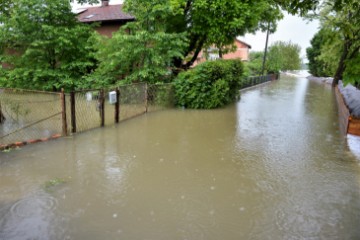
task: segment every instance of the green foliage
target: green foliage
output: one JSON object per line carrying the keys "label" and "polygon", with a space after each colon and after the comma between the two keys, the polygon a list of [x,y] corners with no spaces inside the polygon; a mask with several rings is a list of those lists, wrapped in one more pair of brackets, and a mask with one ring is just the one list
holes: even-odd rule
{"label": "green foliage", "polygon": [[262,73],[262,66],[264,54],[264,52],[260,51],[250,52],[249,61],[245,64],[248,68],[251,76],[261,75]]}
{"label": "green foliage", "polygon": [[340,57],[341,53],[340,48],[341,50],[341,40],[339,36],[338,32],[332,31],[329,29],[323,28],[318,31],[315,35],[311,41],[311,47],[306,49],[307,55],[309,62],[309,69],[311,74],[315,76],[322,77],[333,76],[337,67],[338,61]]}
{"label": "green foliage", "polygon": [[71,178],[70,176],[66,178],[55,178],[45,182],[43,187],[46,192],[52,192],[56,189],[54,188],[62,185],[66,183],[70,180],[71,180]]}
{"label": "green foliage", "polygon": [[[174,57],[182,57],[181,49],[186,45],[184,35],[176,34],[169,34],[162,32],[152,33],[148,31],[139,29],[137,30],[131,27],[131,33],[127,34],[126,32],[120,31],[115,34],[112,39],[105,40],[106,44],[102,45],[99,50],[97,57],[100,63],[99,67],[95,73],[105,80],[104,84],[125,84],[133,82],[144,82],[153,83],[165,81],[171,76],[171,59]],[[119,77],[124,79],[119,83]],[[128,24],[126,27],[130,27]]]}
{"label": "green foliage", "polygon": [[90,82],[95,81],[100,78],[103,79],[102,85],[127,84],[133,82],[144,82],[153,83],[170,81],[172,70],[172,58],[183,58],[183,50],[187,45],[185,34],[181,33],[166,33],[164,27],[164,16],[168,16],[172,14],[172,9],[169,1],[165,0],[153,0],[145,2],[137,0],[125,1],[126,10],[135,16],[138,21],[129,23],[124,26],[109,39],[102,39],[97,56],[100,63],[99,67],[94,75],[90,77]]}
{"label": "green foliage", "polygon": [[341,78],[346,83],[351,83],[358,86],[359,77],[357,63],[360,56],[360,3],[358,0],[338,1],[326,0],[322,6],[320,13],[316,14],[315,18],[319,18],[321,25],[321,30],[330,33],[327,37],[328,39],[321,44],[320,54],[316,60],[325,62],[327,68],[329,68],[334,77],[333,86],[335,86]]}
{"label": "green foliage", "polygon": [[301,68],[301,60],[300,55],[301,47],[298,45],[290,42],[276,41],[269,49],[268,56],[266,64],[267,71],[270,73],[278,73],[279,71],[298,70]]}
{"label": "green foliage", "polygon": [[174,83],[175,87],[176,105],[184,107],[198,109],[209,109],[221,107],[235,100],[239,95],[239,90],[241,86],[243,78],[243,63],[239,60],[219,60],[215,61],[207,61],[186,72],[180,73]]}
{"label": "green foliage", "polygon": [[68,0],[18,0],[12,8],[11,14],[0,27],[0,43],[6,51],[2,51],[0,58],[3,62],[10,64],[10,68],[2,69],[2,74],[0,78],[0,85],[8,87],[49,90],[57,90],[61,88],[73,89],[81,85],[81,78],[95,67],[95,62],[92,56],[93,49],[92,48],[91,36],[93,32],[89,26],[79,23],[73,14]]}
{"label": "green foliage", "polygon": [[166,23],[166,30],[172,32],[186,32],[189,43],[188,47],[185,52],[185,56],[189,57],[185,63],[180,58],[175,62],[178,67],[188,68],[193,64],[201,50],[213,46],[225,52],[228,51],[236,36],[243,35],[248,32],[253,32],[259,29],[266,30],[269,21],[271,24],[271,30],[275,32],[276,26],[276,21],[282,18],[282,14],[280,10],[280,4],[264,0],[256,1],[217,0],[219,1],[205,0],[172,0],[174,8],[180,10],[174,11],[177,15],[169,17]]}
{"label": "green foliage", "polygon": [[360,57],[358,54],[358,56],[347,60],[346,63],[346,69],[344,73],[344,83],[347,84],[349,83],[355,86],[359,89],[360,89]]}

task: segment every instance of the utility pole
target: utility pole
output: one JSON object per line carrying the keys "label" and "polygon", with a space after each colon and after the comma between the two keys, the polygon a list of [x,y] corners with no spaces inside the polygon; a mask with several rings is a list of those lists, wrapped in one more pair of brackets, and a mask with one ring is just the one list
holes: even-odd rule
{"label": "utility pole", "polygon": [[265,47],[263,60],[262,69],[261,75],[264,75],[265,68],[265,64],[267,55],[268,42],[269,36],[270,26],[270,22],[268,22],[267,34],[266,38],[266,42]]}

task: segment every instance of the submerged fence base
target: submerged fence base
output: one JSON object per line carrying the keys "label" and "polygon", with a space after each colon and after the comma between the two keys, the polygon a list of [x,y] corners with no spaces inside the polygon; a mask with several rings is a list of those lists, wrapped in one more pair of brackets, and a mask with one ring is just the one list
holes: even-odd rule
{"label": "submerged fence base", "polygon": [[[37,142],[42,142],[104,126],[115,124],[123,120],[129,119],[146,113],[167,108],[174,106],[174,93],[172,84],[150,85],[143,83],[133,84],[110,89],[85,90],[68,93],[63,92],[58,93],[44,92],[14,89],[0,89],[0,151],[9,148],[18,147]],[[242,89],[278,79],[279,75],[266,75],[268,76],[249,77],[243,82]]]}
{"label": "submerged fence base", "polygon": [[92,129],[109,125],[149,112],[164,109],[173,105],[173,93],[171,84],[151,85],[143,83],[122,86],[112,89],[88,90],[78,91],[67,93],[62,92],[58,93],[44,92],[14,89],[0,89],[0,150],[12,147],[17,147],[36,142],[40,142],[85,131]]}

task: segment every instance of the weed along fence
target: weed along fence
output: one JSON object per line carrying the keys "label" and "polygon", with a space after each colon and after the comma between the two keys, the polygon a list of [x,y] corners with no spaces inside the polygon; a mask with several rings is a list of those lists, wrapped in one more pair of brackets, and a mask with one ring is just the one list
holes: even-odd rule
{"label": "weed along fence", "polygon": [[61,92],[59,93],[32,91],[15,89],[0,89],[0,149],[28,144],[33,142],[44,141],[99,127],[113,124],[142,114],[148,112],[159,110],[173,106],[173,88],[171,84],[151,85],[143,83],[133,84],[111,89],[89,90],[85,90],[68,93]]}

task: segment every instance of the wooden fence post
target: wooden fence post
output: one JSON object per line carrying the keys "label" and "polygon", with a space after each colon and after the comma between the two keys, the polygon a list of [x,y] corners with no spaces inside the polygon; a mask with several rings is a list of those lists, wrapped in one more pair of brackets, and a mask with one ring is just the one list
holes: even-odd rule
{"label": "wooden fence post", "polygon": [[62,117],[62,134],[63,136],[67,136],[67,124],[66,107],[66,102],[64,90],[62,87],[60,95],[61,101]]}
{"label": "wooden fence post", "polygon": [[72,133],[76,133],[77,129],[76,128],[76,104],[75,93],[73,90],[70,94],[70,99],[71,115],[71,131]]}
{"label": "wooden fence post", "polygon": [[115,111],[115,123],[119,123],[120,109],[120,92],[119,88],[116,88],[116,96]]}
{"label": "wooden fence post", "polygon": [[100,91],[99,104],[100,102],[100,113],[101,123],[101,127],[104,127],[105,125],[105,106],[104,101],[105,103],[104,91],[102,88]]}

